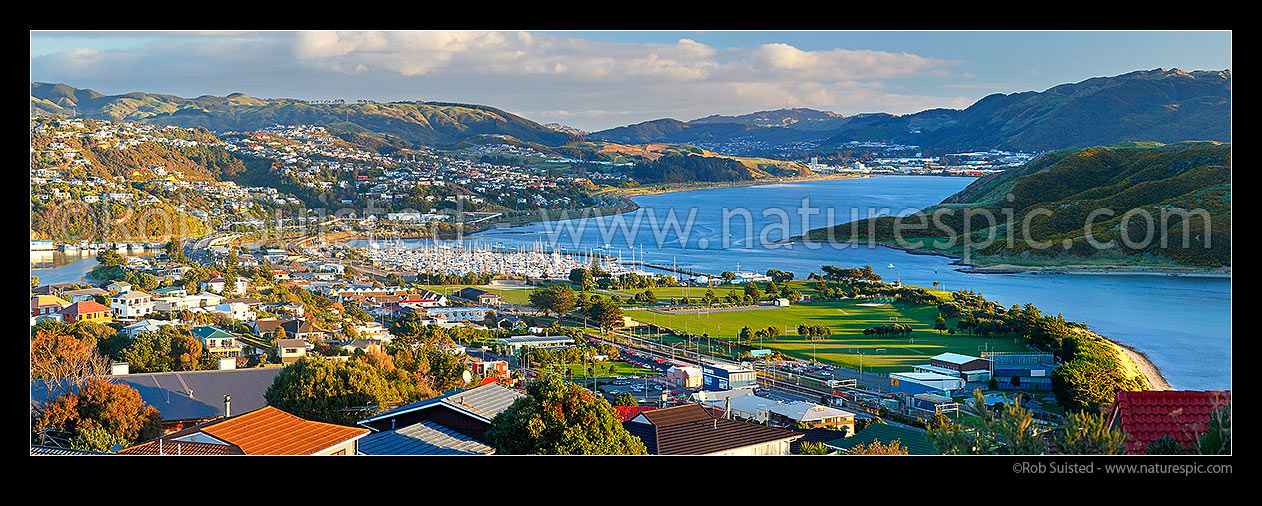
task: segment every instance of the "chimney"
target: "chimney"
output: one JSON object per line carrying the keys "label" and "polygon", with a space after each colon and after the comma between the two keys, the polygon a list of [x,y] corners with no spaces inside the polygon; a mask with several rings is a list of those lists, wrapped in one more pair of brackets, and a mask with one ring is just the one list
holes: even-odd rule
{"label": "chimney", "polygon": [[112,363],[111,368],[110,375],[129,375],[129,363],[125,362],[120,362],[118,363]]}
{"label": "chimney", "polygon": [[230,418],[231,414],[231,397],[229,394],[225,394],[224,398],[225,414],[225,419]]}
{"label": "chimney", "polygon": [[724,416],[725,419],[731,419],[731,414],[730,401],[731,397],[725,397],[725,401]]}

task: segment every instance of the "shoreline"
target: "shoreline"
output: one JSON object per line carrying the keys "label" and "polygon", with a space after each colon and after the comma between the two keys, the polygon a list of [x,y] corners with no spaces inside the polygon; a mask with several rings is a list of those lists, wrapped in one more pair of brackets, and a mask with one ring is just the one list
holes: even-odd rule
{"label": "shoreline", "polygon": [[1115,349],[1120,359],[1127,368],[1135,371],[1144,376],[1148,384],[1148,391],[1168,391],[1175,390],[1160,371],[1148,358],[1145,354],[1128,345],[1122,344],[1091,332]]}
{"label": "shoreline", "polygon": [[[933,250],[900,247],[882,242],[875,242],[874,245],[901,251],[914,255],[940,256],[954,260],[950,265],[962,267],[955,271],[972,274],[1054,274],[1077,275],[1143,275],[1232,279],[1231,267],[1212,267],[1141,265],[1077,264],[1034,266],[1004,263],[988,264],[966,263],[960,256]],[[793,237],[776,243],[811,242],[821,244],[828,244],[825,242],[810,240],[800,237]],[[851,241],[846,244],[862,244],[855,241]]]}

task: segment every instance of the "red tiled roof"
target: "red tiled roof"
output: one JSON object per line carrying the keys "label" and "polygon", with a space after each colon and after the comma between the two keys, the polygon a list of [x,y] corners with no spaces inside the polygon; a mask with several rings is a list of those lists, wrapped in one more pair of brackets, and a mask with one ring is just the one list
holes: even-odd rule
{"label": "red tiled roof", "polygon": [[1230,391],[1144,391],[1138,392],[1118,391],[1113,408],[1111,420],[1112,427],[1121,427],[1127,434],[1127,452],[1131,454],[1143,454],[1147,446],[1163,436],[1168,436],[1182,444],[1186,448],[1195,448],[1197,437],[1206,430],[1212,414],[1230,403]]}
{"label": "red tiled roof", "polygon": [[63,314],[87,314],[105,312],[110,312],[109,308],[91,300],[87,301],[80,301],[69,306],[62,311]]}
{"label": "red tiled roof", "polygon": [[617,412],[622,422],[626,422],[634,418],[643,412],[658,409],[653,406],[613,406]]}

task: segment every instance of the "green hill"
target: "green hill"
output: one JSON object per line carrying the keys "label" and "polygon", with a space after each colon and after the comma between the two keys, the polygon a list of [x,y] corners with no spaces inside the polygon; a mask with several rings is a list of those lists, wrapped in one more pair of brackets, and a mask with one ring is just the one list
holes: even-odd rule
{"label": "green hill", "polygon": [[[904,219],[882,217],[810,232],[811,240],[871,240],[891,246],[962,256],[979,265],[1003,264],[1041,266],[1077,264],[1230,267],[1231,257],[1231,145],[1217,142],[1186,142],[1174,144],[1136,143],[1049,152],[1018,168],[980,178],[943,202]],[[965,248],[968,236],[973,246]]]}
{"label": "green hill", "polygon": [[80,117],[99,119],[136,121],[185,127],[202,127],[215,131],[240,131],[255,130],[279,124],[305,124],[325,126],[335,133],[374,136],[398,148],[420,145],[449,145],[478,135],[507,135],[525,142],[557,147],[575,139],[574,135],[548,128],[531,121],[492,107],[441,102],[343,103],[311,103],[289,99],[260,99],[237,93],[222,97],[208,95],[190,99],[173,96],[135,92],[122,95],[106,96],[91,90],[78,89],[62,84],[31,83],[31,114],[66,115],[72,110]]}
{"label": "green hill", "polygon": [[[686,122],[666,118],[588,134],[588,139],[639,144],[652,142],[730,144],[725,154],[751,154],[771,150],[797,150],[826,154],[842,149],[851,141],[872,141],[917,146],[926,153],[937,154],[973,150],[999,149],[1031,152],[1114,144],[1131,141],[1180,142],[1190,140],[1231,141],[1231,70],[1186,72],[1176,69],[1154,69],[1060,85],[1043,91],[988,95],[964,110],[934,109],[906,115],[877,113],[848,116],[807,109],[787,109],[736,116],[711,116]],[[814,147],[796,147],[794,143],[808,143]]]}

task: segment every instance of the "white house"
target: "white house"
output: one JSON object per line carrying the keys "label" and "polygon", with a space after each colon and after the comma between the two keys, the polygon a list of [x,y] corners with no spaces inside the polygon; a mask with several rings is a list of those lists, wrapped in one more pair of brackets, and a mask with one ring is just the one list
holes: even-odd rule
{"label": "white house", "polygon": [[141,317],[154,313],[155,303],[150,294],[138,290],[119,293],[111,298],[111,308],[115,318],[134,318]]}
{"label": "white house", "polygon": [[128,283],[120,281],[116,281],[106,285],[106,289],[110,291],[121,292],[119,293],[130,291],[131,285]]}
{"label": "white house", "polygon": [[241,321],[248,321],[255,320],[257,317],[247,304],[239,302],[232,302],[228,303],[222,303],[214,306],[213,312],[223,313],[236,320]]}

